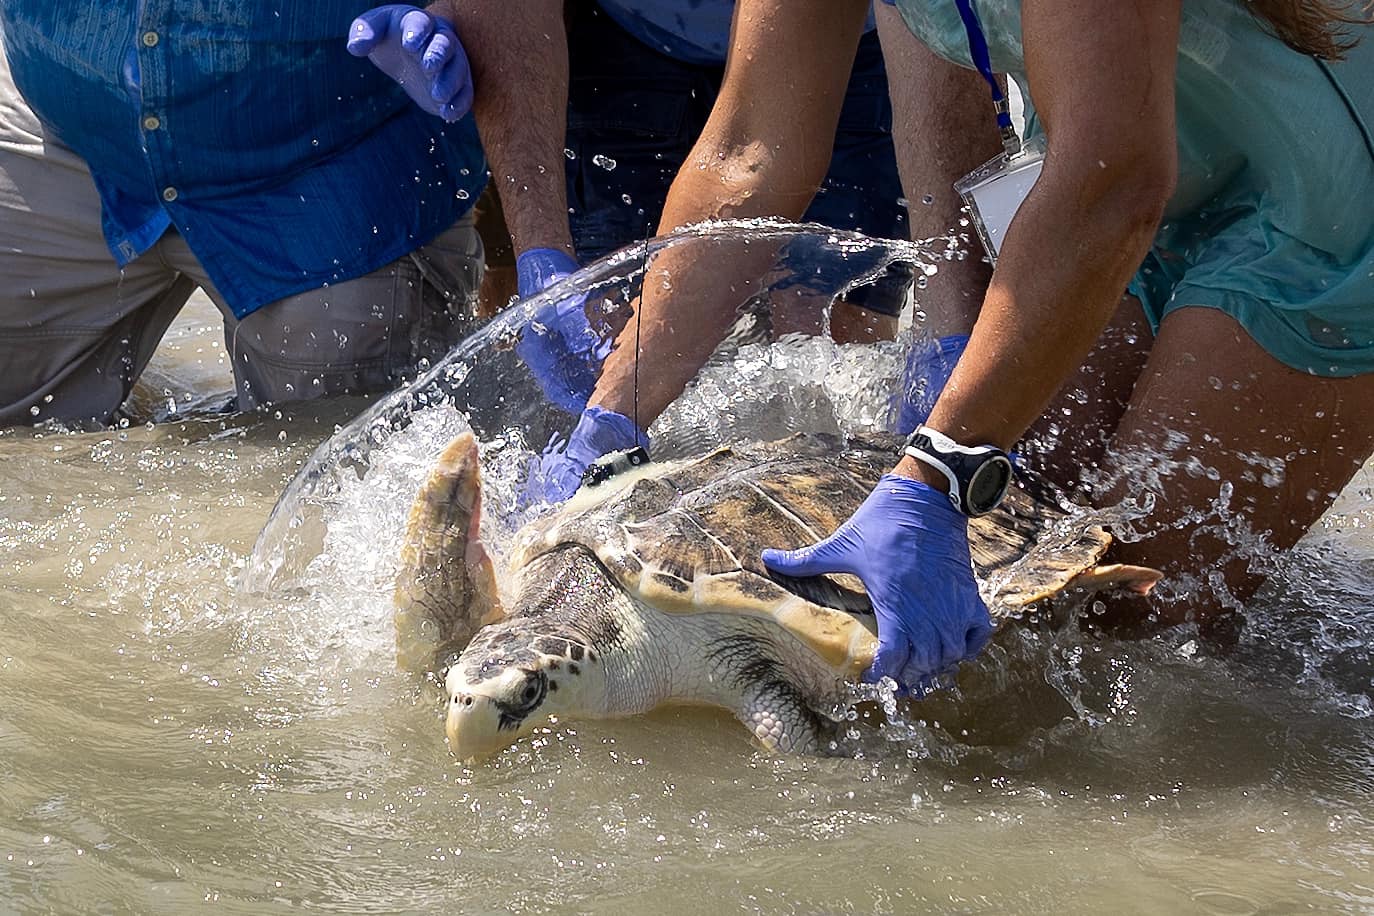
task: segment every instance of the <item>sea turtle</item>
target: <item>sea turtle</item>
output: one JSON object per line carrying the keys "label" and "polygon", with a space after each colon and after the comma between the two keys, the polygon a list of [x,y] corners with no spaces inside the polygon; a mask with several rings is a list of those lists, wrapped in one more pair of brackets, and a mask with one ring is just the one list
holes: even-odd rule
{"label": "sea turtle", "polygon": [[[461,759],[489,756],[553,717],[626,717],[672,702],[726,707],[767,749],[819,753],[829,746],[846,681],[857,678],[871,662],[876,645],[872,610],[858,579],[843,575],[794,580],[767,573],[758,557],[764,546],[795,548],[830,533],[855,510],[894,459],[896,442],[800,434],[784,440],[731,445],[694,459],[649,464],[583,490],[562,509],[521,529],[504,565],[509,604],[503,608],[493,563],[479,539],[480,475],[476,440],[465,431],[446,446],[416,498],[407,525],[395,602],[399,663],[410,669],[446,670],[447,730],[452,752]],[[1074,524],[1065,510],[1019,485],[996,512],[970,522],[973,563],[998,615],[1033,603],[1075,584],[1095,588],[1118,584],[1145,592],[1160,576],[1153,569],[1097,565],[1111,539],[1101,527]]]}

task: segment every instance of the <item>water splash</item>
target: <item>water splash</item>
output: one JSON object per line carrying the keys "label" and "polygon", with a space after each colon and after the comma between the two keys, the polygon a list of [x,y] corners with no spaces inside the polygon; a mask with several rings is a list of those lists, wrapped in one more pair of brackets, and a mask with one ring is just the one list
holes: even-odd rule
{"label": "water splash", "polygon": [[[540,310],[573,296],[585,296],[589,322],[608,344],[631,319],[646,269],[661,252],[702,246],[703,255],[719,258],[723,249],[771,253],[775,260],[764,291],[807,291],[805,298],[790,294],[773,300],[750,294],[740,304],[740,319],[701,379],[698,404],[660,421],[667,455],[744,436],[757,439],[780,413],[785,429],[801,429],[829,414],[822,428],[876,426],[891,408],[888,399],[898,348],[894,343],[859,357],[813,335],[827,331],[830,304],[850,290],[881,275],[893,261],[904,261],[925,270],[933,261],[931,244],[876,240],[855,234],[767,219],[702,224],[616,253],[534,297],[513,305],[404,389],[384,398],[319,447],[282,495],[259,538],[239,586],[250,593],[291,586],[320,549],[323,533],[320,506],[337,498],[347,481],[368,478],[374,450],[382,449],[421,412],[450,411],[470,426],[484,444],[509,443],[541,447],[555,431],[566,435],[572,418],[545,400],[535,379],[515,353],[515,345]],[[497,478],[523,466],[528,457],[500,444],[484,454],[502,457],[502,464],[483,463]],[[812,335],[787,335],[770,341],[769,321],[784,315],[791,325],[813,328]],[[726,418],[757,423],[757,429],[712,420],[724,406]],[[761,384],[770,397],[732,385]],[[494,493],[493,506],[507,506],[509,493]],[[782,383],[761,382],[764,372],[778,372]],[[815,385],[816,359],[826,369],[820,386]]]}

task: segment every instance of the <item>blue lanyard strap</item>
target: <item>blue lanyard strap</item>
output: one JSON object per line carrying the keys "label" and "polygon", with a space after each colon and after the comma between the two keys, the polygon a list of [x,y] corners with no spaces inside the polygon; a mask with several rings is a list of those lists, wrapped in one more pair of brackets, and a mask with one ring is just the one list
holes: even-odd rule
{"label": "blue lanyard strap", "polygon": [[976,12],[972,7],[971,0],[954,0],[965,28],[972,62],[990,86],[998,126],[1006,152],[1010,156],[1020,152],[1021,142],[1012,124],[1008,101],[1001,89],[992,70],[986,37]]}

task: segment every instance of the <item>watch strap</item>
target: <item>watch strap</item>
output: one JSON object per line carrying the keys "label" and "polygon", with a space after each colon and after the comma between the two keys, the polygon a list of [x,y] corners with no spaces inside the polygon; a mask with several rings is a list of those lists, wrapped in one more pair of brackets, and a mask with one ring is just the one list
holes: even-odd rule
{"label": "watch strap", "polygon": [[907,444],[903,450],[903,454],[915,458],[943,475],[948,480],[948,491],[947,495],[955,511],[966,514],[961,496],[962,486],[956,474],[938,455],[912,444]]}
{"label": "watch strap", "polygon": [[968,489],[977,475],[976,471],[964,478],[952,464],[956,462],[966,468],[972,462],[980,467],[990,461],[1000,460],[1010,467],[1006,454],[994,445],[964,446],[939,431],[926,426],[919,426],[907,437],[902,453],[920,461],[943,475],[949,484],[948,497],[955,510],[973,518],[995,509],[996,503],[985,508],[969,505]]}

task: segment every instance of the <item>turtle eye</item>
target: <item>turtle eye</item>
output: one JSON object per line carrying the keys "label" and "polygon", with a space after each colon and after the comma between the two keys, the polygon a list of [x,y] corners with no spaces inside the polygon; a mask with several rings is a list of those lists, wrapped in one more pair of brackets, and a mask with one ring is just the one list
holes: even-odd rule
{"label": "turtle eye", "polygon": [[513,704],[519,712],[524,713],[539,705],[547,694],[547,677],[542,671],[528,671],[523,684],[513,699]]}

